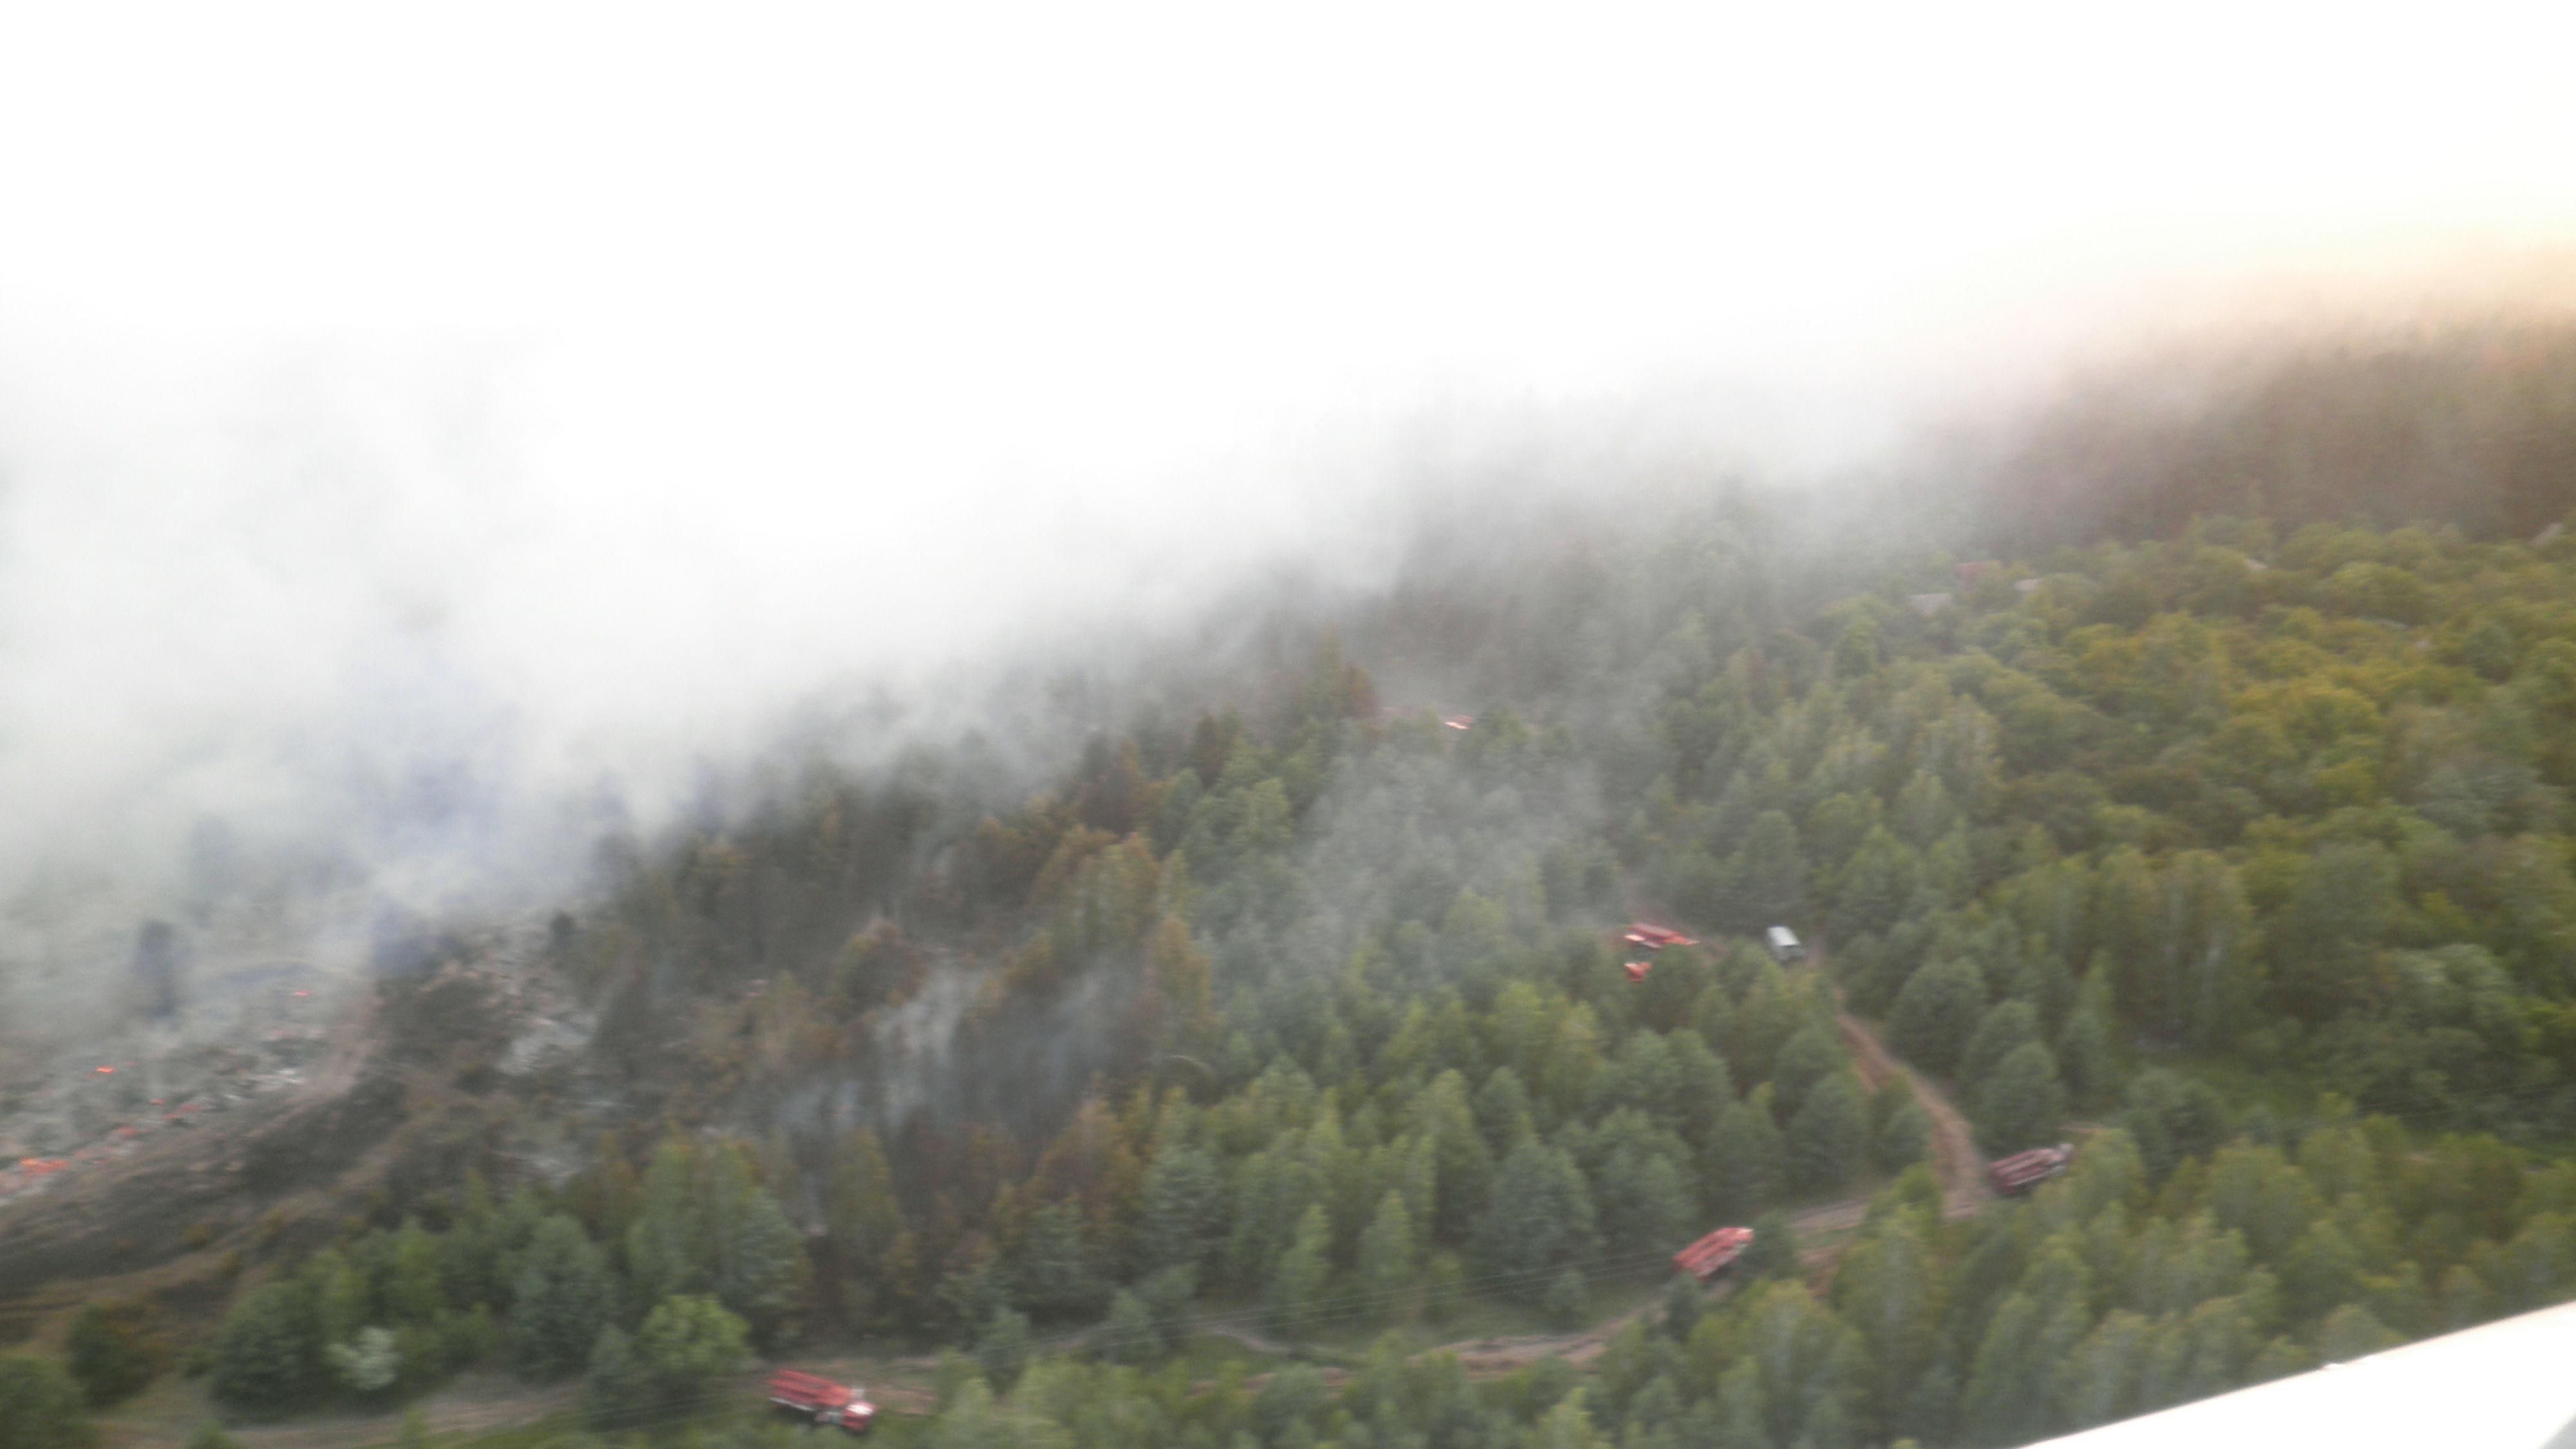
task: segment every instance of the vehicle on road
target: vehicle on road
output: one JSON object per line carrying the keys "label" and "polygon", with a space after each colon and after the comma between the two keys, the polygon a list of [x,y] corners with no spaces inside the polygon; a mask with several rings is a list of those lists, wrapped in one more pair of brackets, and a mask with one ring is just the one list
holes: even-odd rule
{"label": "vehicle on road", "polygon": [[839,1427],[845,1434],[862,1435],[871,1430],[876,1411],[861,1389],[845,1386],[818,1375],[795,1370],[778,1370],[767,1379],[766,1388],[769,1402],[783,1413],[790,1414],[816,1427]]}
{"label": "vehicle on road", "polygon": [[1686,946],[1698,944],[1698,939],[1672,929],[1641,922],[1632,922],[1625,929],[1620,939],[1628,945],[1656,952],[1668,946]]}
{"label": "vehicle on road", "polygon": [[2054,1147],[2035,1148],[1994,1161],[1988,1168],[1989,1183],[2000,1196],[2017,1196],[2028,1192],[2039,1184],[2066,1171],[2071,1162],[2073,1151],[2071,1144],[2060,1144]]}
{"label": "vehicle on road", "polygon": [[1754,1230],[1748,1227],[1735,1226],[1718,1229],[1695,1241],[1674,1256],[1675,1266],[1704,1285],[1713,1283],[1747,1251],[1755,1238]]}

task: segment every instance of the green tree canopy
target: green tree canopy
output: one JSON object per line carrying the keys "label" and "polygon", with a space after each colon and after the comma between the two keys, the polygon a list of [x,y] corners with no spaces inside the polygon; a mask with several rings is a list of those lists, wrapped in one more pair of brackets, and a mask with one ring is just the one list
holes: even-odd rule
{"label": "green tree canopy", "polygon": [[66,1370],[50,1360],[21,1355],[0,1355],[0,1449],[83,1449],[97,1440],[84,1408],[82,1388]]}

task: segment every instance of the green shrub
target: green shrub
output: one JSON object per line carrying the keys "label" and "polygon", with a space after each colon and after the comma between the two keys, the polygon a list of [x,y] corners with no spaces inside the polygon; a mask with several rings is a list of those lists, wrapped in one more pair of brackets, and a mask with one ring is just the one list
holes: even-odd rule
{"label": "green shrub", "polygon": [[91,1406],[105,1406],[129,1397],[150,1382],[167,1362],[167,1348],[153,1331],[150,1310],[142,1304],[126,1301],[94,1303],[84,1307],[71,1323],[66,1344],[69,1371],[81,1385]]}
{"label": "green shrub", "polygon": [[0,1356],[0,1449],[80,1449],[95,1442],[95,1432],[86,1419],[81,1386],[63,1367],[49,1360],[20,1355]]}

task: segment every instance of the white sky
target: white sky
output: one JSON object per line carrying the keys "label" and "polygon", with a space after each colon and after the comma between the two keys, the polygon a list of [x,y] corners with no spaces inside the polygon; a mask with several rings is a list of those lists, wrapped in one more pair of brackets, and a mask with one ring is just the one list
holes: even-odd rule
{"label": "white sky", "polygon": [[334,741],[509,716],[524,770],[611,757],[650,767],[852,667],[937,661],[1347,536],[1374,476],[1342,449],[1420,408],[1572,405],[1719,378],[1773,400],[1775,454],[1811,460],[1880,436],[1900,406],[2027,363],[2090,328],[2270,280],[2372,276],[2466,250],[2495,258],[2576,238],[2576,6],[2293,6],[1053,6],[24,5],[0,7],[0,794],[50,805],[0,828],[0,858],[41,847],[27,816],[97,809],[149,786],[161,800],[289,799]]}

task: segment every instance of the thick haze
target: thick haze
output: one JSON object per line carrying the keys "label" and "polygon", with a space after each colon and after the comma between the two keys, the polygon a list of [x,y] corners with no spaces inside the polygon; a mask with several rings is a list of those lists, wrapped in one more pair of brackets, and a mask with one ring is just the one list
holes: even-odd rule
{"label": "thick haze", "polygon": [[1671,437],[1797,477],[1879,456],[1927,413],[2005,396],[2111,330],[2416,291],[2434,274],[2454,301],[2545,266],[2576,233],[2576,103],[2564,80],[2576,26],[2563,6],[2427,12],[2403,23],[2346,7],[1842,11],[1299,7],[1262,16],[1197,7],[708,7],[692,22],[626,7],[18,8],[0,23],[0,811],[1,956],[66,964],[65,902],[168,887],[212,816],[251,841],[299,835],[398,870],[409,899],[578,857],[605,785],[649,820],[684,795],[699,760],[739,757],[813,693],[859,679],[953,679],[962,664],[1178,613],[1269,565],[1381,566],[1404,460],[1425,426],[1474,452],[1484,419]]}

